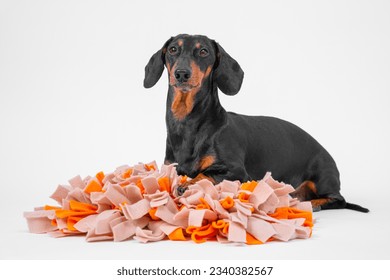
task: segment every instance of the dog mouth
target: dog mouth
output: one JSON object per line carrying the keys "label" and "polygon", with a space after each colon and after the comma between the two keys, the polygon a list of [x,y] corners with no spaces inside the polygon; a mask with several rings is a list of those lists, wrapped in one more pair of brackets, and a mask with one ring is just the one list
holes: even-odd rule
{"label": "dog mouth", "polygon": [[185,93],[190,91],[195,88],[199,87],[199,84],[195,85],[194,85],[187,83],[175,83],[177,84],[172,85],[176,88]]}

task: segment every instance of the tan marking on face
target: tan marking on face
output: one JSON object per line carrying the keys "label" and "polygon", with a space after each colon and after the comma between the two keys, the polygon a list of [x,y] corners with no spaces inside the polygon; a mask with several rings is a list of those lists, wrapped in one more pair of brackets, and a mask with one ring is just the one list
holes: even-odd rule
{"label": "tan marking on face", "polygon": [[171,67],[169,62],[167,60],[166,64],[167,70],[169,74],[170,77],[171,75]]}
{"label": "tan marking on face", "polygon": [[205,73],[204,78],[207,78],[211,72],[212,70],[212,66],[210,66],[206,69]]}
{"label": "tan marking on face", "polygon": [[190,65],[192,72],[191,77],[188,82],[190,85],[195,86],[199,85],[200,86],[203,80],[204,76],[205,73],[201,71],[198,65],[193,61],[192,60]]}
{"label": "tan marking on face", "polygon": [[168,71],[169,75],[169,83],[172,87],[173,86],[176,84],[176,80],[174,74],[174,73],[176,69],[176,64],[172,65],[174,66],[172,68],[171,66],[167,61],[167,65],[169,65]]}
{"label": "tan marking on face", "polygon": [[197,46],[195,47],[199,49],[201,45],[200,45],[199,41],[198,44],[197,42],[195,46]]}
{"label": "tan marking on face", "polygon": [[179,120],[183,120],[192,110],[193,109],[194,101],[195,96],[198,91],[198,89],[196,88],[184,93],[177,88],[174,88],[174,99],[171,106],[171,109],[175,118]]}
{"label": "tan marking on face", "polygon": [[178,40],[178,45],[181,47],[183,44],[183,40]]}
{"label": "tan marking on face", "polygon": [[194,105],[195,96],[199,91],[205,78],[207,78],[211,71],[211,66],[204,72],[202,72],[197,64],[193,60],[190,65],[192,73],[191,77],[186,84],[192,88],[185,92],[184,93],[180,87],[175,87],[176,83],[176,80],[174,76],[175,68],[175,64],[169,72],[169,81],[170,85],[174,87],[174,98],[171,107],[174,117],[179,120],[183,120],[192,110]]}
{"label": "tan marking on face", "polygon": [[211,155],[207,155],[209,156],[204,156],[204,157],[200,159],[199,164],[199,168],[200,170],[204,170],[211,166],[215,161],[215,157]]}

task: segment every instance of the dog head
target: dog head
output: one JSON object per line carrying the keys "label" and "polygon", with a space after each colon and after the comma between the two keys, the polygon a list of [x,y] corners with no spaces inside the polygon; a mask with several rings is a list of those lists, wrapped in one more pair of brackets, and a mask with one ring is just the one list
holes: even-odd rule
{"label": "dog head", "polygon": [[210,78],[218,87],[222,92],[228,95],[236,95],[240,89],[243,79],[244,73],[239,65],[219,44],[205,36],[181,34],[175,37],[171,37],[150,59],[145,68],[144,88],[149,88],[155,85],[162,75],[165,65],[168,71],[169,79],[169,84],[177,91],[183,94],[197,92],[202,86],[206,79]]}

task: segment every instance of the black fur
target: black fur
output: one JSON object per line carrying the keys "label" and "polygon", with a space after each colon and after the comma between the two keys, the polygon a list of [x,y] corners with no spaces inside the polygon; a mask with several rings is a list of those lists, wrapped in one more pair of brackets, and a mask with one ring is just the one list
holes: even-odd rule
{"label": "black fur", "polygon": [[[165,163],[178,163],[178,174],[185,174],[193,178],[201,173],[220,183],[223,179],[246,181],[261,179],[267,171],[271,171],[274,178],[291,184],[295,187],[308,180],[315,183],[317,198],[328,198],[328,202],[318,208],[323,209],[346,208],[368,213],[368,209],[355,205],[346,202],[340,193],[339,172],[335,162],[328,152],[310,135],[295,125],[283,120],[271,117],[259,116],[249,116],[228,112],[221,106],[218,96],[218,87],[224,94],[235,95],[240,89],[244,73],[239,65],[218,43],[203,36],[178,35],[166,42],[162,49],[153,55],[145,69],[145,87],[151,87],[157,82],[163,71],[164,64],[178,65],[182,68],[187,68],[191,61],[195,62],[203,73],[208,67],[212,67],[211,73],[203,82],[201,87],[195,96],[193,109],[182,119],[178,119],[173,113],[171,108],[175,92],[175,86],[169,86],[166,108],[167,139]],[[211,156],[215,159],[212,165],[203,170],[199,168],[199,162],[206,156]],[[195,46],[198,42],[210,51],[208,57],[199,57]],[[173,55],[167,52],[173,45],[178,51]],[[183,45],[177,45],[180,39]]]}

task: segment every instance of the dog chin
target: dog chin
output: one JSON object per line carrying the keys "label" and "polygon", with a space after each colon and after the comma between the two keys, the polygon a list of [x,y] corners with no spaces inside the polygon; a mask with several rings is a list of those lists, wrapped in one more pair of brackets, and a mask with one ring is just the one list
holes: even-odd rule
{"label": "dog chin", "polygon": [[189,91],[193,88],[190,87],[176,87],[178,90],[184,93],[190,92]]}
{"label": "dog chin", "polygon": [[197,86],[189,85],[190,84],[186,84],[184,85],[175,85],[174,87],[178,90],[184,93],[186,93],[190,91],[196,87]]}

